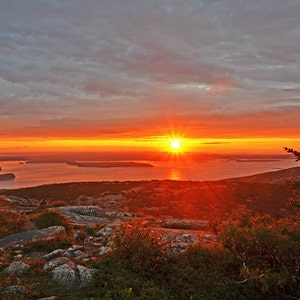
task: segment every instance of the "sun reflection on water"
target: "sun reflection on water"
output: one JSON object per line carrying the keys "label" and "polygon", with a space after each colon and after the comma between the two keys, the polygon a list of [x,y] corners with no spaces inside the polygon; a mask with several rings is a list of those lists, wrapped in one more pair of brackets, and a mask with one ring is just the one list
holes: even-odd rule
{"label": "sun reflection on water", "polygon": [[182,180],[182,177],[180,171],[177,169],[172,169],[170,170],[169,179],[174,180]]}

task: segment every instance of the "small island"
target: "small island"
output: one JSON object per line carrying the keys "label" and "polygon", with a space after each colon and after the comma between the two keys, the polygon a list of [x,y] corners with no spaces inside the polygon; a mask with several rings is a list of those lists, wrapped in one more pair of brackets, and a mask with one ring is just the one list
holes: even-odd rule
{"label": "small island", "polygon": [[86,162],[70,161],[66,163],[69,165],[74,165],[80,167],[87,167],[106,168],[125,167],[155,167],[151,164],[147,163],[134,162],[128,161],[102,161]]}
{"label": "small island", "polygon": [[0,174],[0,181],[13,180],[15,179],[15,175],[12,173],[7,173],[5,174]]}
{"label": "small island", "polygon": [[249,163],[256,162],[276,162],[281,160],[279,159],[237,159],[236,162],[251,162]]}

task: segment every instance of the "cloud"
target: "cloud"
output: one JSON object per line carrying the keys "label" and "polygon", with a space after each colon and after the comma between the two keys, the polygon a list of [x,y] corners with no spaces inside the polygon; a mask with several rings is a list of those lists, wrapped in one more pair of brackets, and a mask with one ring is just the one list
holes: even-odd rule
{"label": "cloud", "polygon": [[178,127],[187,126],[186,132],[195,136],[224,135],[258,135],[294,133],[299,123],[298,107],[300,78],[298,56],[300,51],[298,18],[300,11],[300,3],[294,0],[251,1],[241,0],[191,0],[187,1],[171,0],[162,1],[156,0],[76,1],[13,1],[3,0],[1,4],[0,19],[1,53],[0,68],[0,127],[7,129],[6,134],[20,136],[23,130],[34,136],[84,136],[85,131],[94,136],[112,135],[136,137],[174,124]]}

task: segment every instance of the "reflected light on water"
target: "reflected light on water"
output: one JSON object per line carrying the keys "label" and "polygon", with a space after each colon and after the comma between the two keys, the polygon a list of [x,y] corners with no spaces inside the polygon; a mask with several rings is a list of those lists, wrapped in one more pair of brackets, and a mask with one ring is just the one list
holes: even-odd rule
{"label": "reflected light on water", "polygon": [[182,177],[180,172],[176,169],[171,169],[170,172],[169,179],[174,180],[182,180]]}

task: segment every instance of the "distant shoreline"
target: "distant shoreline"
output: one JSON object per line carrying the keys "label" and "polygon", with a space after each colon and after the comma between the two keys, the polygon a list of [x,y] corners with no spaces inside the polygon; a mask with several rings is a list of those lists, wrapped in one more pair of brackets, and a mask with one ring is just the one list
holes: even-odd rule
{"label": "distant shoreline", "polygon": [[[33,162],[41,162],[45,163],[52,162],[60,162],[77,161],[79,162],[84,161],[93,162],[100,161],[105,162],[120,161],[124,162],[149,161],[168,161],[175,158],[164,152],[156,152],[158,153],[150,152],[123,152],[64,152],[54,153],[50,152],[40,153],[0,153],[0,161],[20,161],[24,162],[28,161]],[[293,155],[289,154],[229,154],[208,153],[202,152],[186,152],[184,155],[194,162],[206,160],[206,161],[219,159],[234,160],[271,160],[294,159]]]}
{"label": "distant shoreline", "polygon": [[237,159],[236,162],[273,162],[280,161],[280,159]]}

